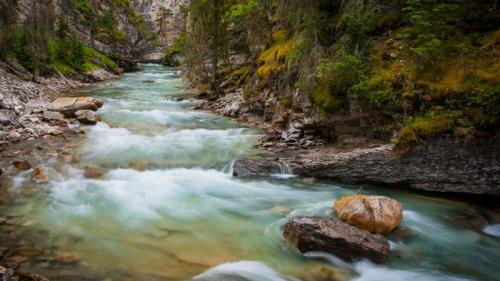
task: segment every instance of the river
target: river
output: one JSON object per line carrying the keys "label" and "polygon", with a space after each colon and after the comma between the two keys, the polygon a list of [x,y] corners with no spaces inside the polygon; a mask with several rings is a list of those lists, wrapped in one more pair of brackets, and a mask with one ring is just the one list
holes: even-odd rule
{"label": "river", "polygon": [[[288,219],[297,215],[331,215],[333,202],[343,195],[355,193],[359,188],[326,182],[308,183],[298,178],[279,176],[262,179],[238,179],[230,175],[230,162],[237,157],[257,155],[262,152],[252,146],[261,136],[261,130],[203,111],[195,111],[176,69],[146,64],[141,72],[126,74],[119,80],[101,83],[90,89],[74,94],[95,96],[103,100],[105,105],[99,111],[102,121],[95,126],[86,128],[86,135],[33,152],[30,157],[47,167],[51,181],[41,186],[31,184],[29,171],[2,180],[2,185],[9,198],[0,208],[0,245],[13,249],[10,259],[17,258],[23,270],[41,273],[55,280],[248,280],[256,281],[305,280],[500,280],[500,241],[498,226],[487,226],[487,233],[465,226],[460,221],[461,216],[480,212],[498,221],[500,216],[496,211],[464,203],[375,187],[363,189],[365,193],[388,195],[400,201],[404,209],[404,217],[399,230],[389,236],[391,243],[391,259],[382,266],[365,261],[346,263],[323,253],[310,253],[305,257],[288,245],[282,237],[280,228]],[[83,176],[84,165],[98,165],[108,171],[102,179],[88,179]]]}

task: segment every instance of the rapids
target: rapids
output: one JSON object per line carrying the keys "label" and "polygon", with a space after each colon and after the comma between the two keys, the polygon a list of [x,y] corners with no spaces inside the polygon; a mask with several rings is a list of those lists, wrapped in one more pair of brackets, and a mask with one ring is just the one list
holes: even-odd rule
{"label": "rapids", "polygon": [[[382,267],[366,261],[346,263],[324,253],[299,254],[282,239],[280,228],[289,218],[298,215],[331,215],[333,202],[341,196],[354,193],[359,188],[320,181],[313,185],[286,174],[264,179],[237,179],[230,176],[230,162],[237,157],[257,155],[264,152],[252,147],[261,135],[260,130],[204,111],[195,111],[175,69],[146,64],[143,71],[127,74],[120,80],[102,83],[74,95],[91,95],[102,99],[106,105],[99,111],[102,121],[93,127],[88,127],[86,136],[70,142],[70,150],[82,160],[62,162],[57,152],[33,156],[48,168],[50,182],[40,187],[31,185],[29,171],[3,181],[12,200],[1,208],[0,216],[16,225],[16,229],[0,227],[1,246],[29,249],[18,255],[27,255],[29,260],[21,265],[23,270],[42,273],[54,280],[247,280],[251,281],[310,280],[441,280],[500,280],[500,241],[498,224],[487,226],[484,231],[470,228],[457,222],[457,215],[481,212],[499,221],[498,212],[469,204],[374,187],[363,189],[368,193],[388,195],[400,201],[404,209],[404,218],[399,230],[389,236],[392,251],[390,260]],[[84,165],[98,165],[108,170],[103,179],[88,179],[83,176]],[[152,79],[155,83],[142,83]]]}

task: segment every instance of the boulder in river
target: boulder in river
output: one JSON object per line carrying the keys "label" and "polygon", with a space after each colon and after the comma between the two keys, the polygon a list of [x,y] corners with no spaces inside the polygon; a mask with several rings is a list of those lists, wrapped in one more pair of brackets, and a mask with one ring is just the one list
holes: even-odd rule
{"label": "boulder in river", "polygon": [[97,166],[90,166],[90,165],[84,167],[84,176],[87,178],[96,179],[100,178],[104,175],[105,171],[101,168]]}
{"label": "boulder in river", "polygon": [[101,100],[91,97],[62,97],[64,98],[59,98],[52,102],[52,110],[54,111],[61,112],[64,116],[69,117],[74,117],[76,112],[80,110],[90,110],[94,111],[102,107],[103,103]]}
{"label": "boulder in river", "polygon": [[233,165],[233,176],[241,177],[264,176],[268,176],[273,174],[277,174],[281,172],[281,167],[279,163],[272,161],[258,160],[243,159],[239,160],[236,160]]}
{"label": "boulder in river", "polygon": [[295,217],[285,224],[283,232],[285,238],[297,248],[300,252],[304,253],[314,251],[320,251],[327,252],[347,261],[354,261],[363,258],[367,258],[376,263],[383,263],[387,258],[390,252],[389,243],[383,236],[376,234],[372,234],[366,231],[344,223],[335,218],[307,217]]}
{"label": "boulder in river", "polygon": [[79,110],[75,112],[76,119],[81,123],[86,124],[93,125],[97,123],[98,119],[96,112],[91,110]]}
{"label": "boulder in river", "polygon": [[34,168],[31,174],[32,176],[32,181],[35,183],[39,184],[48,182],[49,178],[43,166],[39,165],[35,168]]}
{"label": "boulder in river", "polygon": [[358,195],[353,195],[345,196],[337,200],[334,207],[337,216],[341,221],[346,223],[368,231],[372,233],[386,235],[396,228],[403,218],[403,214],[401,206],[399,202],[388,197],[356,194]]}
{"label": "boulder in river", "polygon": [[14,161],[13,164],[16,168],[16,169],[21,170],[27,170],[31,169],[32,166],[31,165],[28,161],[24,160],[19,160],[21,161]]}

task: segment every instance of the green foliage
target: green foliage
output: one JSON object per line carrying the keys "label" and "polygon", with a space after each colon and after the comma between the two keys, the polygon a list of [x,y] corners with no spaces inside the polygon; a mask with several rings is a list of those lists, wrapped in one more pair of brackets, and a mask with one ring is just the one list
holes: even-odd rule
{"label": "green foliage", "polygon": [[105,55],[91,48],[85,47],[83,49],[83,54],[85,58],[87,63],[87,68],[88,66],[97,65],[103,67],[109,70],[115,71],[118,69],[118,65],[115,62]]}
{"label": "green foliage", "polygon": [[[425,138],[452,132],[470,133],[476,130],[494,130],[500,123],[499,70],[500,16],[490,2],[467,0],[431,0],[335,1],[321,0],[315,1],[237,0],[222,1],[225,13],[221,20],[225,40],[230,43],[223,45],[224,52],[246,56],[251,69],[258,75],[246,75],[246,70],[238,68],[231,73],[232,66],[222,67],[219,73],[243,88],[245,93],[266,89],[277,95],[279,101],[286,102],[292,91],[309,96],[320,111],[326,114],[349,114],[354,110],[371,110],[395,121],[387,127],[400,128],[400,147],[407,147]],[[191,24],[195,23],[188,33],[187,64],[195,63],[198,76],[218,77],[208,71],[206,63],[216,49],[210,44],[214,23],[207,20],[215,10],[210,6],[211,0],[197,0],[190,5]],[[199,79],[205,83],[210,79]]]}
{"label": "green foliage", "polygon": [[334,113],[338,111],[342,107],[343,103],[339,98],[334,95],[328,85],[319,83],[315,88],[312,93],[312,97],[313,101],[317,104],[322,112],[327,113]]}
{"label": "green foliage", "polygon": [[235,70],[228,76],[228,80],[239,86],[245,85],[251,77],[253,73],[253,69],[249,66],[244,66]]}
{"label": "green foliage", "polygon": [[293,104],[293,100],[289,98],[285,97],[279,100],[279,103],[288,108],[292,106]]}
{"label": "green foliage", "polygon": [[413,117],[408,117],[405,121],[405,123],[401,129],[398,137],[393,140],[397,148],[404,150],[421,141],[422,140],[430,137],[452,132],[456,122],[457,116],[457,112],[443,112],[443,108],[436,108],[423,116]]}
{"label": "green foliage", "polygon": [[85,16],[85,18],[90,19],[94,13],[93,7],[92,6],[89,0],[72,0],[72,3],[75,8]]}
{"label": "green foliage", "polygon": [[172,59],[174,55],[181,54],[183,53],[186,43],[187,37],[187,33],[188,32],[184,31],[180,33],[180,34],[176,39],[174,45],[169,49],[167,51],[165,55],[164,60],[166,64],[173,64]]}

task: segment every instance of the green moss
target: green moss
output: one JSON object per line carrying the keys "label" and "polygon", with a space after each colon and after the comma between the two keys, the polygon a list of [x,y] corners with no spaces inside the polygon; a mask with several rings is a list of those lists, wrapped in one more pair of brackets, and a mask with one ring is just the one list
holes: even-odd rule
{"label": "green moss", "polygon": [[92,16],[93,12],[93,8],[89,0],[73,0],[72,2],[75,8],[87,17],[88,17]]}
{"label": "green moss", "polygon": [[343,101],[333,95],[332,94],[331,90],[327,84],[318,84],[312,93],[312,98],[316,105],[318,105],[322,112],[327,113],[334,113],[338,111],[343,105]]}
{"label": "green moss", "polygon": [[452,132],[455,126],[456,118],[456,113],[439,113],[431,112],[424,116],[416,117],[411,117],[406,120],[399,132],[399,136],[393,140],[397,148],[403,150],[408,148],[424,139],[435,136],[442,135],[442,134]]}
{"label": "green moss", "polygon": [[64,62],[57,61],[53,63],[53,65],[57,70],[63,74],[75,74],[76,72],[76,70],[72,67],[64,63]]}
{"label": "green moss", "polygon": [[253,70],[253,68],[249,66],[243,66],[233,71],[228,77],[228,79],[234,83],[236,85],[240,86],[246,84],[247,82],[250,78],[252,74]]}
{"label": "green moss", "polygon": [[272,39],[276,42],[284,42],[287,38],[287,34],[286,30],[282,29],[280,29],[272,34]]}
{"label": "green moss", "polygon": [[280,100],[279,98],[279,103],[288,108],[292,106],[293,104],[293,100],[289,98],[281,98]]}
{"label": "green moss", "polygon": [[118,68],[117,64],[111,59],[105,55],[91,48],[87,47],[85,47],[83,52],[86,59],[86,63],[84,69],[85,70],[90,71],[88,70],[93,70],[98,67],[96,66],[98,65],[112,71],[116,71]]}

